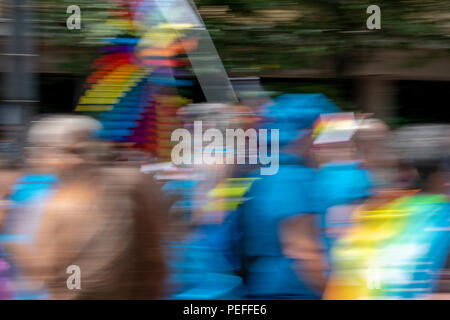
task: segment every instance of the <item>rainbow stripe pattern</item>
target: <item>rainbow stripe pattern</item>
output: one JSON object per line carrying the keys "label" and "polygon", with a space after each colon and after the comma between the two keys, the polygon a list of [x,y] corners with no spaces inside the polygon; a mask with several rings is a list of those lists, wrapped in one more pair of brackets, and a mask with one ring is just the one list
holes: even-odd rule
{"label": "rainbow stripe pattern", "polygon": [[102,54],[93,64],[94,71],[86,80],[83,95],[80,99],[75,111],[85,113],[98,119],[104,127],[98,134],[99,138],[120,143],[130,143],[135,147],[148,151],[162,161],[169,160],[172,146],[170,139],[171,132],[182,125],[177,116],[177,109],[193,102],[188,98],[191,88],[194,84],[192,75],[188,69],[190,63],[185,54],[196,49],[198,40],[189,35],[189,30],[192,26],[188,24],[169,24],[163,17],[155,0],[132,0],[121,2],[120,8],[111,11],[111,18],[105,22],[105,27],[115,30],[117,36],[103,39],[105,45],[102,49]]}

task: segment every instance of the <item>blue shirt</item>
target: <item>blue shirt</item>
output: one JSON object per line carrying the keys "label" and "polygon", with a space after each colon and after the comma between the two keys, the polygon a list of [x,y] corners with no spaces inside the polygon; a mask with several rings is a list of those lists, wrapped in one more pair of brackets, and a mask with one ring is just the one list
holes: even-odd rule
{"label": "blue shirt", "polygon": [[336,239],[325,234],[326,229],[336,225],[331,222],[328,210],[334,206],[347,205],[363,200],[371,195],[372,179],[371,174],[365,169],[360,166],[359,162],[341,162],[329,163],[323,166],[318,170],[316,178],[314,195],[315,211],[320,214],[320,224],[325,245],[328,252]]}
{"label": "blue shirt", "polygon": [[294,270],[293,266],[296,262],[283,254],[280,241],[280,222],[288,218],[304,214],[313,213],[314,207],[310,196],[314,180],[314,170],[302,165],[300,159],[292,156],[282,155],[280,159],[280,168],[277,174],[269,176],[263,176],[253,184],[248,196],[250,200],[243,205],[244,247],[244,253],[247,258],[247,286],[248,294],[252,297],[305,299],[315,299],[319,297],[317,293],[311,290]]}
{"label": "blue shirt", "polygon": [[[1,248],[2,243],[9,242],[7,243],[16,242],[26,243],[33,245],[40,221],[45,201],[53,194],[58,178],[54,175],[42,175],[33,174],[29,175],[25,175],[18,180],[12,189],[12,193],[9,199],[13,202],[12,208],[8,211],[7,217],[0,236],[0,255],[7,261],[11,260],[8,253]],[[16,286],[13,290],[13,300],[43,299],[48,297],[46,290],[29,290]],[[20,283],[23,277],[19,265],[15,265],[11,263],[12,267],[12,277],[13,283]]]}

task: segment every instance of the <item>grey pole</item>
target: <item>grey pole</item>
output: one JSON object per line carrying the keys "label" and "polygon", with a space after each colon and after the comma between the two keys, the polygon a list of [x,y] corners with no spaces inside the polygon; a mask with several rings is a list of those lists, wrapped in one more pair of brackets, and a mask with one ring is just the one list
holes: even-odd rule
{"label": "grey pole", "polygon": [[20,124],[24,124],[30,119],[34,112],[33,110],[38,100],[35,77],[37,57],[34,38],[32,32],[30,0],[7,0],[10,14],[8,25],[9,34],[4,51],[2,54],[4,63],[6,70],[4,78],[4,90],[2,105],[16,106],[17,114],[20,118]]}
{"label": "grey pole", "polygon": [[[5,45],[1,54],[2,63],[4,70],[1,89],[3,89],[0,114],[0,124],[10,127],[16,128],[23,132],[26,126],[35,113],[35,109],[38,102],[38,92],[36,86],[35,76],[37,71],[37,57],[34,37],[32,31],[32,14],[30,5],[33,0],[5,0],[6,9],[5,11],[8,15],[5,23],[6,35]],[[23,139],[19,139],[19,148],[23,146]],[[13,130],[12,135],[16,135],[17,130]],[[14,140],[17,140],[17,135]]]}

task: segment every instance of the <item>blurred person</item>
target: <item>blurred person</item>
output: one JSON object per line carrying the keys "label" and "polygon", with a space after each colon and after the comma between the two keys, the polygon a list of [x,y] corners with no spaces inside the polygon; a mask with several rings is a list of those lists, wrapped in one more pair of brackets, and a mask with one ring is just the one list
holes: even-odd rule
{"label": "blurred person", "polygon": [[[26,287],[22,291],[35,293],[31,296],[20,295],[16,298],[53,299],[149,299],[161,297],[163,288],[165,271],[163,254],[160,245],[161,217],[167,209],[159,191],[150,179],[141,177],[132,169],[101,168],[98,163],[104,155],[104,150],[91,136],[100,126],[99,122],[84,116],[52,116],[32,124],[29,135],[29,140],[31,147],[29,161],[35,171],[46,174],[45,178],[54,177],[52,190],[39,199],[40,206],[36,207],[37,202],[27,205],[24,216],[15,216],[18,212],[8,212],[12,222],[6,224],[5,232],[14,235],[26,235],[26,241],[3,241],[3,245],[10,255],[11,260],[18,270],[17,280]],[[78,266],[81,271],[81,290],[69,290],[66,281],[69,276],[66,271],[69,266]],[[35,220],[31,228],[29,219]]]}
{"label": "blurred person", "polygon": [[448,255],[449,243],[449,204],[445,189],[445,174],[442,168],[442,159],[449,154],[443,142],[448,132],[448,126],[430,125],[420,125],[401,128],[394,133],[393,145],[403,161],[413,167],[417,174],[412,174],[412,169],[407,169],[410,185],[403,190],[394,190],[380,191],[364,203],[355,213],[356,223],[342,239],[338,241],[333,249],[334,271],[325,294],[326,299],[429,299],[436,290],[441,270]]}
{"label": "blurred person", "polygon": [[[316,123],[315,132],[316,139],[311,150],[312,154],[317,162],[318,166],[314,188],[314,201],[317,205],[316,210],[319,214],[320,220],[320,233],[325,245],[328,259],[329,251],[335,241],[344,235],[349,227],[353,224],[352,217],[354,209],[371,195],[373,184],[373,175],[359,158],[355,137],[360,129],[356,119],[350,120],[340,114],[328,115],[328,125],[338,128],[319,133],[320,122]],[[344,130],[348,130],[350,135],[341,140],[334,138]],[[330,137],[329,141],[322,139],[319,143],[320,134],[326,134]],[[349,125],[354,125],[354,129],[342,127],[344,121]],[[328,265],[328,271],[332,267]]]}
{"label": "blurred person", "polygon": [[14,169],[9,169],[6,167],[2,167],[0,170],[0,210],[0,229],[4,222],[8,208],[11,202],[7,200],[11,190],[10,189],[12,185],[13,185],[22,174],[22,172],[16,168]]}
{"label": "blurred person", "polygon": [[[191,229],[181,244],[182,250],[179,245],[173,263],[178,290],[171,297],[175,299],[233,299],[240,298],[241,279],[235,276],[219,244],[221,241],[223,222],[227,214],[226,199],[221,195],[215,197],[211,196],[216,188],[227,181],[231,174],[233,166],[222,164],[207,164],[203,163],[191,166],[195,172],[196,179],[191,181],[190,210],[189,222]],[[183,117],[187,128],[191,126],[194,121],[202,121],[203,131],[212,128],[218,129],[223,132],[232,126],[231,120],[234,114],[235,107],[227,104],[205,104],[189,105],[181,109],[179,114]],[[225,155],[228,150],[224,150],[224,146],[217,146],[214,152]],[[206,157],[209,153],[204,153],[205,149],[201,149],[202,156]],[[176,185],[171,181],[170,185]]]}
{"label": "blurred person", "polygon": [[14,261],[15,257],[8,249],[16,245],[19,247],[25,243],[31,243],[39,223],[42,210],[42,205],[47,197],[51,193],[56,182],[55,174],[47,174],[34,168],[30,171],[29,168],[23,168],[22,172],[13,175],[9,172],[10,179],[7,179],[8,183],[4,184],[3,197],[5,205],[2,209],[2,220],[0,236],[0,252],[8,271],[10,294],[10,299],[30,299],[41,298],[45,296],[45,291],[30,285],[30,283],[23,278],[20,268]]}
{"label": "blurred person", "polygon": [[[13,169],[9,169],[6,167],[1,167],[0,170],[0,230],[2,229],[6,216],[9,206],[10,208],[11,203],[8,199],[11,187],[20,176],[21,172],[17,168]],[[12,267],[8,260],[6,259],[4,251],[0,244],[0,300],[10,300],[13,296],[13,289],[12,280],[13,276],[12,271]]]}
{"label": "blurred person", "polygon": [[327,98],[319,94],[301,95],[291,94],[278,97],[274,103],[267,107],[264,113],[265,121],[262,128],[279,129],[279,141],[269,141],[269,143],[279,143],[281,150],[279,157],[280,165],[278,174],[259,177],[257,172],[250,176],[257,177],[246,196],[248,199],[234,215],[236,230],[240,230],[236,238],[240,239],[242,255],[241,273],[243,277],[248,297],[255,299],[316,299],[320,298],[325,282],[325,265],[323,249],[320,243],[312,194],[315,174],[308,153],[311,141],[311,126],[321,113],[339,111]]}
{"label": "blurred person", "polygon": [[390,144],[392,140],[392,134],[388,125],[379,119],[372,118],[367,114],[361,121],[355,136],[355,143],[357,150],[357,155],[365,168],[370,170],[375,188],[387,189],[395,188],[399,178],[398,165],[398,157]]}

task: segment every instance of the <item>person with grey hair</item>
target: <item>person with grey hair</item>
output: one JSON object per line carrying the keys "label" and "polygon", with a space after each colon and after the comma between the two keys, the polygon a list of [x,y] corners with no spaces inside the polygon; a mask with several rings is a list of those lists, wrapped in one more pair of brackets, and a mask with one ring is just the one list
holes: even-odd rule
{"label": "person with grey hair", "polygon": [[[164,260],[160,242],[161,228],[160,219],[169,208],[155,183],[150,179],[142,177],[137,169],[100,166],[100,161],[106,153],[102,143],[92,138],[96,130],[101,129],[101,123],[87,116],[47,116],[30,127],[28,138],[28,161],[32,174],[21,177],[20,183],[38,185],[23,203],[10,210],[3,231],[2,245],[10,255],[12,264],[16,266],[14,299],[150,299],[161,297],[165,274]],[[67,270],[80,269],[81,275],[79,284],[71,285]],[[13,201],[22,198],[17,192],[10,197]]]}
{"label": "person with grey hair", "polygon": [[71,173],[71,169],[77,167],[77,175],[80,174],[79,168],[86,168],[85,164],[90,164],[101,159],[104,144],[91,138],[93,133],[101,129],[102,125],[98,121],[86,116],[74,115],[68,116],[49,116],[33,123],[29,130],[27,142],[27,163],[31,170],[42,172],[48,171],[63,176]]}

